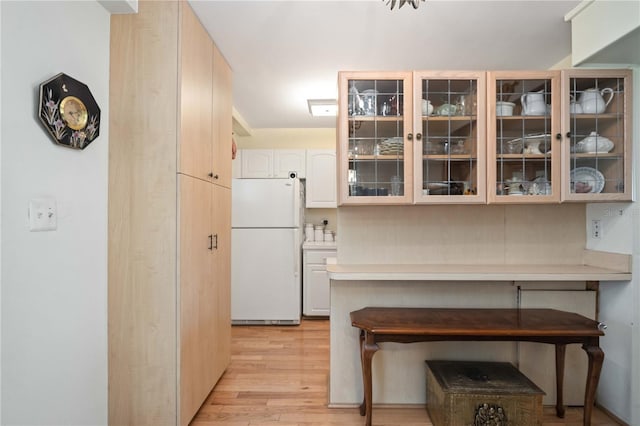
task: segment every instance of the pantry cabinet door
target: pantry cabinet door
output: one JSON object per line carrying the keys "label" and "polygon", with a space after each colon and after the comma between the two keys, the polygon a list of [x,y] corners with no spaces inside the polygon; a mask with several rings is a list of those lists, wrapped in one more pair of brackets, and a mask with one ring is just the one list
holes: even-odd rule
{"label": "pantry cabinet door", "polygon": [[215,357],[216,344],[215,337],[212,331],[215,327],[216,296],[213,281],[212,254],[213,245],[212,226],[212,184],[189,176],[179,175],[179,185],[179,274],[178,278],[179,310],[179,343],[180,363],[179,368],[180,424],[184,425],[188,424],[212,388],[215,381],[212,361]]}
{"label": "pantry cabinet door", "polygon": [[[179,129],[179,172],[202,179],[211,179],[212,173],[212,103],[213,43],[190,7],[186,4],[181,8],[180,59],[180,79],[179,84],[180,90]],[[171,82],[167,82],[167,90],[171,90]]]}
{"label": "pantry cabinet door", "polygon": [[213,94],[212,143],[213,183],[229,188],[231,187],[232,169],[232,73],[228,63],[214,44],[213,49]]}
{"label": "pantry cabinet door", "polygon": [[231,317],[230,313],[231,297],[231,189],[212,184],[213,198],[213,257],[212,270],[214,289],[214,300],[211,310],[213,317],[213,339],[215,343],[213,357],[210,361],[213,368],[213,383],[217,382],[230,362],[231,328]]}

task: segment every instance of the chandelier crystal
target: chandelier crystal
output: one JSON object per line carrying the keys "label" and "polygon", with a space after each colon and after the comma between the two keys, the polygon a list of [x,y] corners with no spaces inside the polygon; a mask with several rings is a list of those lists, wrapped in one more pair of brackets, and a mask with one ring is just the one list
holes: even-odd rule
{"label": "chandelier crystal", "polygon": [[393,10],[397,3],[398,5],[398,9],[402,8],[405,4],[409,4],[413,6],[414,9],[417,9],[420,2],[424,2],[426,0],[382,0],[386,2],[386,5],[390,5],[390,9]]}

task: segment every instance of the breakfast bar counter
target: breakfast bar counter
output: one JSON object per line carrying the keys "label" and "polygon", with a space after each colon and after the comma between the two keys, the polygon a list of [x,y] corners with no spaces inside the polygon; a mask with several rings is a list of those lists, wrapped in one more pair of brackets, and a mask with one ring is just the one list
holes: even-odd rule
{"label": "breakfast bar counter", "polygon": [[[420,264],[385,263],[357,264],[326,263],[331,293],[330,326],[330,382],[329,405],[333,407],[359,406],[363,396],[362,376],[358,332],[351,324],[350,313],[368,306],[389,307],[480,309],[548,308],[572,312],[597,320],[598,287],[604,285],[624,285],[632,279],[631,256],[585,250],[578,261],[571,264]],[[547,367],[554,364],[554,350],[532,343],[496,342],[459,342],[417,343],[409,345],[387,342],[384,350],[379,352],[373,363],[373,392],[371,399],[373,405],[390,405],[424,404],[426,396],[424,360],[464,360],[512,362],[546,392],[545,404],[556,404],[555,374]],[[576,395],[584,395],[584,379],[587,367],[586,358],[580,349],[570,348],[574,353],[567,352],[568,366],[564,396],[566,405],[582,405],[582,398],[575,400]]]}
{"label": "breakfast bar counter", "polygon": [[391,280],[408,281],[571,281],[627,281],[631,279],[631,273],[627,270],[606,268],[588,265],[469,265],[452,264],[448,265],[404,264],[370,264],[348,265],[328,264],[327,271],[331,280],[365,281],[387,281]]}

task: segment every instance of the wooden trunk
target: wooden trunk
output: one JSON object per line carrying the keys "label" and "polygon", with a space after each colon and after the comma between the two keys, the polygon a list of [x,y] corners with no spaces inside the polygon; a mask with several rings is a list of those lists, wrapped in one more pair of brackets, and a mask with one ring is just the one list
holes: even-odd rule
{"label": "wooden trunk", "polygon": [[517,426],[540,425],[542,418],[542,398],[545,393],[511,364],[503,362],[453,361],[427,361],[427,400],[426,407],[434,426]]}

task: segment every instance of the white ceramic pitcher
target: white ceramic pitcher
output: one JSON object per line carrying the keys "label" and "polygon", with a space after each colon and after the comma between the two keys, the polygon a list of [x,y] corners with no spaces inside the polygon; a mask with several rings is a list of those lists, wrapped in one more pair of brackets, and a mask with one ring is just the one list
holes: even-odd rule
{"label": "white ceramic pitcher", "polygon": [[[578,102],[582,108],[582,112],[586,114],[596,114],[603,113],[613,98],[613,89],[609,88],[605,88],[599,91],[599,90],[595,88],[585,89],[580,96]],[[609,95],[605,102],[605,98],[604,100],[605,93]]]}
{"label": "white ceramic pitcher", "polygon": [[546,106],[545,99],[543,93],[537,92],[529,92],[522,95],[521,98],[522,111],[523,115],[544,115],[546,112]]}

